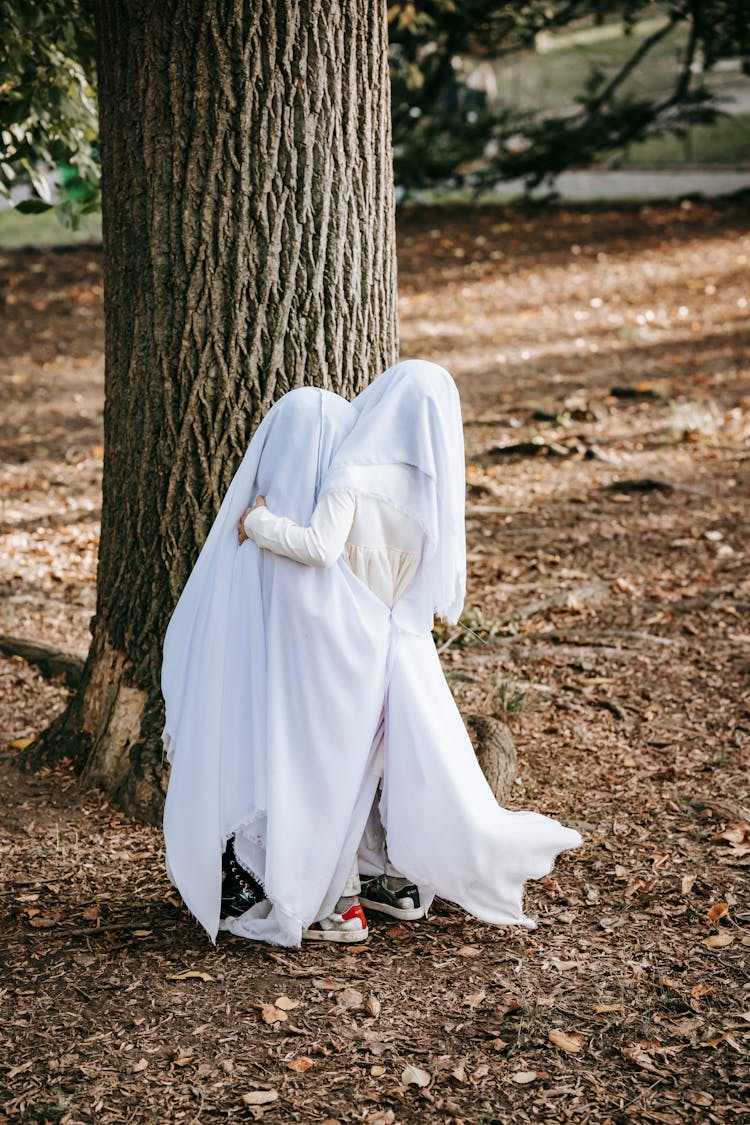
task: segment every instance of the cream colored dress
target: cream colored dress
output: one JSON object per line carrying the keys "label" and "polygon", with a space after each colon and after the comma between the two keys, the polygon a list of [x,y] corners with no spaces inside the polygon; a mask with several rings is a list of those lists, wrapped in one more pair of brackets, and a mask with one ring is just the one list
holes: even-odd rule
{"label": "cream colored dress", "polygon": [[335,564],[343,553],[355,575],[390,608],[406,592],[419,567],[424,539],[422,531],[412,519],[384,501],[352,492],[334,492],[326,495],[315,508],[309,527],[302,527],[264,507],[255,508],[246,515],[244,524],[246,533],[258,546],[306,565],[325,567]]}

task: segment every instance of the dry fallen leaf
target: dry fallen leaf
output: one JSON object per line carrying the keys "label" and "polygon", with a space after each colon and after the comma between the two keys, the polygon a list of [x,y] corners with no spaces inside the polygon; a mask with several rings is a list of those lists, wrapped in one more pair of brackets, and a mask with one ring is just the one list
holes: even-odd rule
{"label": "dry fallen leaf", "polygon": [[725,1031],[717,1035],[700,1041],[700,1046],[705,1047],[710,1047],[715,1048],[724,1043],[727,1043],[739,1052],[743,1052],[743,1048],[739,1044],[730,1031]]}
{"label": "dry fallen leaf", "polygon": [[549,964],[560,971],[567,971],[573,969],[584,968],[583,962],[575,960],[562,960],[552,955],[549,960]]}
{"label": "dry fallen leaf", "polygon": [[480,947],[472,945],[462,945],[456,952],[457,956],[468,958],[475,958],[480,956],[482,951]]}
{"label": "dry fallen leaf", "polygon": [[370,994],[365,1001],[365,1009],[371,1017],[378,1018],[381,1012],[381,1003],[378,997],[373,994]]}
{"label": "dry fallen leaf", "polygon": [[352,988],[345,988],[338,994],[336,1006],[338,1010],[349,1010],[361,1008],[363,1005],[363,994]]}
{"label": "dry fallen leaf", "polygon": [[696,1031],[704,1026],[704,1019],[697,1017],[691,1017],[678,1020],[671,1024],[671,1034],[682,1037],[691,1037]]}
{"label": "dry fallen leaf", "polygon": [[376,1078],[380,1077],[385,1074],[386,1070],[384,1066],[376,1064],[376,1065],[371,1066],[370,1071],[371,1076]]}
{"label": "dry fallen leaf", "polygon": [[695,998],[711,995],[715,992],[715,988],[709,985],[698,983],[693,986],[691,990],[691,995]]}
{"label": "dry fallen leaf", "polygon": [[595,1008],[595,1012],[600,1014],[614,1012],[623,1010],[622,1004],[618,1003],[603,1003],[601,1004],[597,1004]]}
{"label": "dry fallen leaf", "polygon": [[513,1081],[521,1085],[529,1084],[537,1079],[537,1072],[531,1071],[517,1071],[512,1076]]}
{"label": "dry fallen leaf", "polygon": [[415,1085],[419,1087],[427,1087],[431,1080],[431,1075],[426,1071],[420,1068],[408,1064],[403,1070],[401,1076],[401,1081],[402,1085]]}
{"label": "dry fallen leaf", "polygon": [[750,825],[743,821],[730,823],[725,830],[720,833],[713,836],[715,842],[725,841],[731,844],[743,844],[750,836]]}
{"label": "dry fallen leaf", "polygon": [[[385,935],[389,938],[396,939],[413,936],[413,930],[406,926],[400,923],[396,923],[396,924],[388,926],[385,931]],[[359,947],[364,949],[364,946]]]}
{"label": "dry fallen leaf", "polygon": [[285,1012],[293,1010],[301,1004],[299,1000],[292,999],[285,995],[282,995],[275,1000],[275,1007]]}
{"label": "dry fallen leaf", "polygon": [[277,1100],[279,1096],[278,1092],[274,1090],[256,1090],[242,1095],[242,1100],[246,1105],[253,1106],[257,1106],[269,1104]]}
{"label": "dry fallen leaf", "polygon": [[24,750],[29,747],[34,740],[33,736],[24,738],[19,738],[12,740],[9,744],[10,748],[20,750]]}
{"label": "dry fallen leaf", "polygon": [[194,1062],[194,1056],[185,1054],[178,1054],[174,1060],[174,1065],[182,1067],[186,1066]]}
{"label": "dry fallen leaf", "polygon": [[133,1073],[138,1073],[146,1070],[148,1066],[148,1062],[145,1058],[141,1058],[133,1065],[132,1070]]}
{"label": "dry fallen leaf", "polygon": [[655,1074],[659,1074],[660,1072],[655,1065],[653,1057],[648,1052],[643,1045],[639,1044],[630,1047],[623,1047],[621,1050],[622,1055],[640,1068]]}
{"label": "dry fallen leaf", "polygon": [[313,1061],[310,1057],[302,1056],[291,1060],[287,1064],[287,1068],[301,1074],[305,1073],[314,1065]]}
{"label": "dry fallen leaf", "polygon": [[8,1080],[15,1078],[19,1074],[24,1072],[33,1066],[35,1060],[32,1059],[18,1066],[12,1067],[5,1077]]}
{"label": "dry fallen leaf", "polygon": [[253,1004],[253,1008],[260,1011],[263,1022],[270,1024],[278,1022],[283,1022],[287,1020],[287,1016],[285,1012],[274,1005],[266,1002]]}
{"label": "dry fallen leaf", "polygon": [[715,922],[726,916],[729,911],[729,904],[725,902],[717,902],[712,905],[708,911],[706,917],[709,922]]}
{"label": "dry fallen leaf", "polygon": [[321,979],[312,979],[313,986],[319,990],[328,992],[341,990],[346,987],[345,982],[327,978],[323,978]]}
{"label": "dry fallen leaf", "polygon": [[396,1120],[394,1111],[390,1108],[371,1111],[364,1120],[364,1125],[394,1125]]}
{"label": "dry fallen leaf", "polygon": [[575,1054],[580,1053],[584,1045],[584,1041],[581,1035],[574,1033],[567,1033],[559,1029],[551,1029],[548,1034],[549,1041],[555,1046],[568,1053]]}
{"label": "dry fallen leaf", "polygon": [[705,943],[708,947],[716,949],[725,947],[731,944],[734,940],[734,934],[730,933],[724,932],[722,933],[712,935],[706,939]]}
{"label": "dry fallen leaf", "polygon": [[687,1091],[686,1098],[691,1104],[701,1106],[710,1106],[714,1100],[711,1094],[706,1091]]}
{"label": "dry fallen leaf", "polygon": [[481,989],[474,993],[467,995],[464,1000],[464,1003],[473,1009],[476,1009],[486,998],[486,994],[485,990]]}
{"label": "dry fallen leaf", "polygon": [[189,979],[199,979],[208,982],[212,982],[216,979],[206,972],[195,970],[187,970],[180,973],[170,975],[167,979],[175,981],[179,981]]}

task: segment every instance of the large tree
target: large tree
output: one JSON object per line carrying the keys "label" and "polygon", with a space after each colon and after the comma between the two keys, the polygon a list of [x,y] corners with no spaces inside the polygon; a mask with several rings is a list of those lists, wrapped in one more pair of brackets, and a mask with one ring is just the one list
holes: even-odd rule
{"label": "large tree", "polygon": [[42,739],[46,752],[75,751],[86,779],[106,787],[126,809],[156,819],[165,783],[159,737],[163,715],[159,687],[161,643],[169,616],[241,456],[261,416],[282,393],[305,382],[352,394],[396,357],[395,259],[386,10],[383,0],[100,0],[96,11],[105,266],[106,376],[103,512],[93,641],[80,687],[67,710]]}

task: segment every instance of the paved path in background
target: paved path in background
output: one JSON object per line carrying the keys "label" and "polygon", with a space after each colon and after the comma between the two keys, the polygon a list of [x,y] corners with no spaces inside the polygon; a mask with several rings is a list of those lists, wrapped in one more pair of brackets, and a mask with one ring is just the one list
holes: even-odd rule
{"label": "paved path in background", "polygon": [[[563,173],[556,179],[555,190],[562,200],[573,202],[645,200],[650,199],[673,199],[692,194],[713,198],[750,188],[750,166],[736,169],[713,168],[633,169],[607,170],[603,169],[577,170]],[[520,179],[505,181],[498,185],[497,193],[488,193],[482,198],[491,200],[494,194],[505,199],[524,193],[524,182]],[[12,202],[0,197],[0,212],[29,195],[27,189],[18,188],[13,193]],[[535,196],[544,196],[550,188],[534,191]]]}
{"label": "paved path in background", "polygon": [[[745,189],[750,189],[750,167],[743,169],[663,169],[577,170],[561,174],[556,181],[555,190],[563,200],[572,201],[651,199],[672,199],[687,195],[698,194],[710,198],[726,195]],[[498,185],[498,194],[503,196],[523,194],[523,180],[514,180]],[[535,195],[546,195],[546,189],[537,191]]]}

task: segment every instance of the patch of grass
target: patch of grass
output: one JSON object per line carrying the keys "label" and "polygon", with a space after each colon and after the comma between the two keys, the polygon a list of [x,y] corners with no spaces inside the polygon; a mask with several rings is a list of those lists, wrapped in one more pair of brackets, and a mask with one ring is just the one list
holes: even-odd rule
{"label": "patch of grass", "polygon": [[[573,106],[581,93],[585,77],[594,66],[607,78],[612,77],[637,48],[655,29],[651,20],[637,25],[631,35],[624,35],[621,24],[609,24],[599,29],[590,29],[556,40],[551,36],[540,52],[510,56],[498,61],[495,66],[499,102],[519,110],[531,112],[558,110],[563,106]],[[686,29],[678,27],[653,47],[641,64],[622,86],[621,93],[635,95],[663,93],[673,85],[687,40]]]}
{"label": "patch of grass", "polygon": [[501,681],[493,695],[493,713],[497,715],[507,715],[521,713],[526,708],[528,697],[528,692],[507,681]]}
{"label": "patch of grass", "polygon": [[468,645],[478,642],[485,643],[488,638],[503,634],[507,631],[497,623],[486,617],[477,606],[467,606],[464,611],[461,618],[455,626],[441,622],[433,630],[433,637],[438,647],[447,642],[457,646]]}
{"label": "patch of grass", "polygon": [[85,224],[81,229],[74,231],[63,226],[53,211],[36,214],[25,215],[13,209],[0,212],[0,249],[15,249],[25,246],[62,246],[101,241],[101,218],[99,214],[87,216]]}
{"label": "patch of grass", "polygon": [[[537,48],[542,55],[552,52],[596,44],[624,38],[624,30],[622,22],[617,20],[600,24],[577,28],[556,33],[542,33],[538,39]],[[659,17],[637,22],[634,34],[641,38],[654,34],[664,24],[664,19]]]}
{"label": "patch of grass", "polygon": [[621,162],[622,166],[647,166],[651,167],[668,166],[685,163],[710,164],[727,164],[750,163],[750,113],[720,119],[713,125],[696,126],[689,130],[684,138],[668,135],[659,136],[631,146]]}
{"label": "patch of grass", "polygon": [[[630,35],[624,34],[622,23],[611,22],[598,27],[581,28],[569,33],[542,37],[537,52],[521,53],[498,60],[494,65],[497,87],[495,103],[524,112],[556,111],[565,106],[573,107],[582,91],[584,78],[595,68],[607,79],[613,77],[644,39],[652,35],[663,21],[652,19],[638,23]],[[665,135],[631,146],[622,165],[664,166],[688,163],[731,164],[750,160],[750,115],[738,115],[718,120],[714,125],[696,126],[683,138]],[[672,89],[681,65],[687,40],[686,28],[677,27],[654,47],[624,83],[619,93],[636,97],[662,95]],[[705,82],[718,96],[727,80],[723,74],[707,73]]]}

